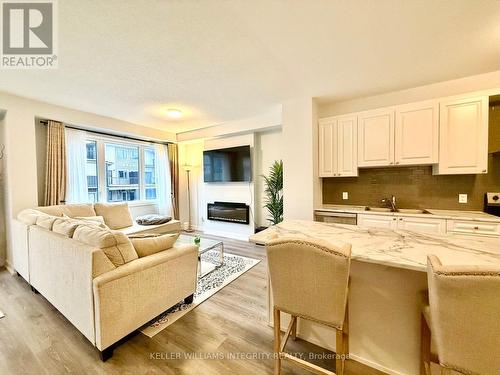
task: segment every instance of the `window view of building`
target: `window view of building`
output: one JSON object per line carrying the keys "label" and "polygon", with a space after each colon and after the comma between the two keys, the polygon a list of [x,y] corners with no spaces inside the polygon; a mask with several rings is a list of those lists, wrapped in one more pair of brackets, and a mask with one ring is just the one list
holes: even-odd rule
{"label": "window view of building", "polygon": [[105,164],[106,188],[107,202],[133,201],[140,199],[139,188],[139,148],[121,145],[111,144],[105,144]]}
{"label": "window view of building", "polygon": [[155,167],[156,160],[155,155],[156,155],[154,149],[144,149],[144,172],[145,192],[145,196],[146,200],[155,200],[157,197]]}
{"label": "window view of building", "polygon": [[94,141],[86,141],[86,171],[88,190],[88,198],[90,203],[94,203],[98,202],[98,172],[97,161],[97,143]]}

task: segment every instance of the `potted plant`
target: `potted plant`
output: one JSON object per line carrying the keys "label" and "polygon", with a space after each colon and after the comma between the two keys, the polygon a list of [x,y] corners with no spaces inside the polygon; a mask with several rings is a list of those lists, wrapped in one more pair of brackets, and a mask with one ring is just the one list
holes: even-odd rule
{"label": "potted plant", "polygon": [[283,221],[283,164],[282,160],[276,160],[270,168],[269,176],[262,175],[265,181],[265,203],[264,208],[266,208],[269,214],[268,219],[271,225],[275,225]]}

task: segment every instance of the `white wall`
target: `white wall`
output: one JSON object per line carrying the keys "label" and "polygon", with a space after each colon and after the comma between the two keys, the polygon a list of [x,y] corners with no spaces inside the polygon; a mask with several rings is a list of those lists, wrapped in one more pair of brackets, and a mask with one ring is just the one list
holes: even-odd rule
{"label": "white wall", "polygon": [[314,209],[320,200],[320,180],[318,176],[317,149],[317,110],[315,101],[309,97],[303,97],[290,100],[283,104],[283,135],[282,140],[284,168],[284,219],[293,219],[312,220]]}
{"label": "white wall", "polygon": [[56,120],[75,125],[79,125],[91,129],[104,129],[109,132],[124,135],[133,135],[142,137],[146,139],[175,140],[175,135],[165,132],[106,117],[40,102],[0,92],[0,111],[7,111],[4,121],[6,152],[6,170],[7,180],[5,185],[6,189],[7,246],[7,266],[11,263],[10,219],[16,216],[22,209],[38,205],[38,190],[37,157],[35,126],[37,118],[46,118]]}
{"label": "white wall", "polygon": [[447,96],[457,95],[477,91],[494,89],[500,87],[500,70],[494,72],[426,85],[404,90],[396,91],[374,96],[358,98],[351,100],[340,102],[325,102],[320,104],[318,108],[318,116],[319,118],[365,110],[373,109],[388,106],[420,101]]}
{"label": "white wall", "polygon": [[264,180],[261,175],[269,175],[269,169],[276,160],[282,160],[284,152],[281,127],[269,130],[255,133],[255,147],[254,145],[255,161],[256,174],[255,183],[255,195],[256,199],[255,204],[255,210],[254,214],[255,218],[255,222],[257,226],[267,226],[269,225],[267,209],[263,208],[265,199],[264,191],[265,187]]}

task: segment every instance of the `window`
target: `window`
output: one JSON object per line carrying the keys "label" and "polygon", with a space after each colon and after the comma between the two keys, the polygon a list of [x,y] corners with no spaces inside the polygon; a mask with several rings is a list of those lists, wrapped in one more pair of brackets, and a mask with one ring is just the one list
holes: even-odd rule
{"label": "window", "polygon": [[145,149],[144,152],[145,157],[144,158],[144,176],[145,186],[146,200],[155,200],[157,196],[155,169],[156,158],[156,154],[154,149]]}
{"label": "window", "polygon": [[151,201],[157,200],[156,153],[155,149],[146,144],[138,142],[118,141],[101,137],[87,139],[86,146],[86,173],[88,189],[89,202],[95,203],[100,201],[113,202],[128,202],[144,200]]}
{"label": "window", "polygon": [[94,203],[98,202],[98,183],[97,152],[97,142],[93,141],[86,141],[86,152],[87,156],[86,165],[86,173],[88,189],[88,196],[89,202]]}
{"label": "window", "polygon": [[139,192],[140,188],[139,183],[139,147],[128,146],[116,144],[105,144],[105,164],[107,180],[106,183],[106,194],[108,202],[115,202],[139,200],[140,196]]}

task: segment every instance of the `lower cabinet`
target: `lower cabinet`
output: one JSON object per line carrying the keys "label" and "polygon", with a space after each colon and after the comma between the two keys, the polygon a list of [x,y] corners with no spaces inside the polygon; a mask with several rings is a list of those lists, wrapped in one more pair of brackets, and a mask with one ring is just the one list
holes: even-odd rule
{"label": "lower cabinet", "polygon": [[439,234],[446,234],[446,220],[442,219],[424,218],[407,216],[403,217],[399,216],[387,215],[358,214],[358,226],[368,228],[380,228],[396,230],[397,229],[406,230],[424,233]]}
{"label": "lower cabinet", "polygon": [[398,223],[397,228],[399,229],[412,231],[419,232],[437,234],[446,234],[446,220],[444,219],[423,218],[417,217],[398,217]]}
{"label": "lower cabinet", "polygon": [[462,220],[447,220],[447,233],[466,234],[489,235],[500,236],[500,224],[493,222],[478,222]]}
{"label": "lower cabinet", "polygon": [[366,228],[369,227],[374,228],[393,229],[391,230],[397,229],[397,218],[391,215],[382,215],[362,214],[358,214],[357,222],[358,226]]}

